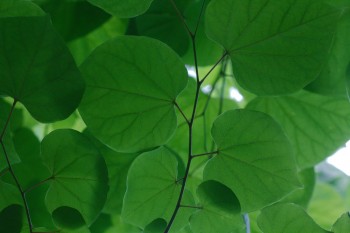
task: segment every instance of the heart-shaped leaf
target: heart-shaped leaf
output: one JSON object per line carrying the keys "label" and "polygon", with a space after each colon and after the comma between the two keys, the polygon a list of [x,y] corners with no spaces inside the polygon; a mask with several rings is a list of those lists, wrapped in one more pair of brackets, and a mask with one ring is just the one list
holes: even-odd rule
{"label": "heart-shaped leaf", "polygon": [[186,69],[178,56],[168,47],[162,43],[153,39],[141,37],[122,36],[105,43],[96,49],[81,66],[81,70],[87,82],[87,89],[79,110],[91,133],[103,142],[118,151],[123,152],[132,152],[141,151],[165,144],[173,134],[177,126],[177,121],[174,106],[176,97],[185,87],[188,81]]}
{"label": "heart-shaped leaf", "polygon": [[215,121],[212,128],[212,135],[216,144],[219,152],[209,161],[204,170],[204,180],[215,180],[220,182],[227,186],[236,194],[241,206],[242,212],[248,212],[256,210],[278,200],[299,186],[296,169],[296,164],[289,141],[280,127],[272,118],[265,114],[254,111],[246,110],[230,110],[219,116]]}

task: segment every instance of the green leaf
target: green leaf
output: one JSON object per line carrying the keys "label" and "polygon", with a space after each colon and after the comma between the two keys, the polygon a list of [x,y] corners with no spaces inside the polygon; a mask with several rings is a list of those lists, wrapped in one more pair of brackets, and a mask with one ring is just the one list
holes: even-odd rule
{"label": "green leaf", "polygon": [[231,57],[234,74],[239,84],[244,88],[256,94],[263,95],[272,95],[296,92],[304,87],[318,76],[322,67],[328,59],[328,55],[337,22],[342,12],[332,8],[318,0],[253,0],[249,1],[231,0],[214,0],[207,6],[206,17],[207,34],[210,38],[222,45],[228,52]]}
{"label": "green leaf", "polygon": [[101,8],[107,12],[113,15],[123,18],[127,18],[134,17],[143,13],[148,9],[153,1],[154,0],[141,0],[143,1],[135,0],[112,0],[114,1],[108,0],[89,0],[87,1]]}
{"label": "green leaf", "polygon": [[280,127],[272,118],[265,114],[248,110],[232,110],[226,112],[218,117],[214,123],[212,129],[212,135],[219,151],[207,164],[204,170],[204,180],[215,180],[221,182],[232,190],[238,198],[241,206],[242,212],[250,212],[261,208],[280,199],[299,186],[296,170],[296,166],[289,141]]}
{"label": "green leaf", "polygon": [[129,168],[134,160],[139,154],[135,153],[131,154],[121,153],[114,151],[96,139],[88,132],[84,132],[92,141],[96,146],[101,154],[104,158],[108,169],[109,185],[109,191],[107,197],[106,203],[103,210],[104,213],[115,214],[120,214],[122,207],[124,195],[126,191],[126,184],[127,176]]}
{"label": "green leaf", "polygon": [[314,219],[318,222],[318,224],[327,229],[330,229],[334,223],[343,212],[347,211],[347,209],[345,201],[340,192],[331,185],[326,183],[320,183],[322,182],[316,184],[313,196],[309,204],[308,209],[308,214]]}
{"label": "green leaf", "polygon": [[104,42],[110,39],[124,34],[127,24],[127,20],[122,20],[112,16],[109,20],[95,30],[84,36],[69,42],[68,46],[70,49],[78,65],[80,65],[93,50]]}
{"label": "green leaf", "polygon": [[300,179],[302,186],[303,184],[303,188],[297,189],[295,190],[283,199],[282,202],[287,203],[294,203],[303,207],[306,208],[308,205],[313,193],[315,184],[315,175],[314,168],[310,168],[302,170],[298,173],[299,181]]}
{"label": "green leaf", "polygon": [[313,166],[326,158],[342,146],[349,140],[350,130],[350,106],[347,99],[341,98],[326,97],[306,92],[301,92],[294,95],[279,97],[259,97],[249,103],[248,108],[263,112],[270,115],[281,124],[296,151],[296,157],[298,164],[301,169]]}
{"label": "green leaf", "polygon": [[192,215],[190,219],[190,225],[193,232],[208,233],[216,232],[225,233],[245,233],[245,226],[243,221],[243,217],[239,214],[240,212],[240,205],[238,200],[234,193],[227,187],[215,181],[206,181],[199,185],[197,190],[197,194],[200,200],[200,206],[197,212]]}
{"label": "green leaf", "polygon": [[350,42],[348,39],[350,35],[350,12],[346,10],[342,17],[337,26],[337,31],[331,49],[328,62],[316,80],[311,83],[307,86],[307,89],[314,92],[327,95],[342,96],[346,96],[346,76],[350,77],[350,74],[346,74],[347,67],[350,62],[350,53],[346,52],[350,50]]}
{"label": "green leaf", "polygon": [[350,232],[350,216],[349,212],[345,213],[336,221],[337,222],[333,225],[332,232],[337,233],[346,233]]}
{"label": "green leaf", "polygon": [[[9,123],[10,127],[8,127],[2,139],[3,147],[1,144],[0,147],[0,173],[5,169],[8,167],[7,162],[5,158],[5,151],[9,158],[10,163],[12,164],[19,163],[20,159],[15,149],[15,147],[11,136],[12,134],[11,129],[11,119]],[[0,132],[2,132],[3,128],[4,128],[10,112],[11,106],[0,98]]]}
{"label": "green leaf", "polygon": [[186,70],[180,59],[169,47],[158,41],[143,37],[122,36],[105,43],[96,49],[81,66],[81,70],[86,79],[87,89],[79,110],[91,133],[104,143],[120,152],[135,152],[150,149],[165,144],[173,134],[177,126],[177,121],[174,106],[176,97],[185,87],[188,79]]}
{"label": "green leaf", "polygon": [[[154,0],[152,5],[146,13],[135,18],[135,23],[137,34],[150,37],[160,40],[168,45],[181,56],[188,50],[190,43],[189,36],[182,23],[179,22],[178,14],[171,3],[169,1],[159,0]],[[188,4],[189,0],[174,0],[175,4],[182,13]],[[171,33],[169,33],[169,28],[171,28]]]}
{"label": "green leaf", "polygon": [[34,134],[34,132],[27,128],[20,128],[14,132],[13,139],[14,144],[15,148],[21,159],[21,162],[13,165],[12,167],[20,183],[22,188],[25,190],[37,183],[45,179],[50,176],[48,170],[42,162],[40,155],[40,143],[38,139]]}
{"label": "green leaf", "polygon": [[23,104],[35,119],[42,122],[54,121],[67,118],[77,107],[83,94],[84,87],[84,83],[70,53],[59,36],[54,30],[48,16],[42,17],[22,17],[0,18],[1,35],[0,40],[0,94],[9,96],[23,103]]}
{"label": "green leaf", "polygon": [[53,24],[60,33],[66,42],[80,37],[92,31],[100,26],[106,21],[110,18],[110,15],[92,5],[86,1],[56,0],[46,0],[39,5],[46,11],[46,12],[50,14]]}
{"label": "green leaf", "polygon": [[162,147],[153,151],[147,152],[136,158],[129,170],[127,182],[127,191],[124,198],[124,202],[122,212],[122,216],[125,221],[143,229],[153,221],[159,218],[169,221],[175,208],[180,191],[180,186],[177,182],[177,161],[170,151]]}
{"label": "green leaf", "polygon": [[[61,207],[68,207],[78,210],[85,222],[89,225],[95,220],[105,204],[108,188],[107,184],[108,180],[107,168],[103,159],[94,145],[92,145],[89,139],[76,131],[75,130],[55,130],[43,139],[41,147],[43,161],[50,171],[51,177],[51,184],[46,196],[46,204],[51,214],[57,209]],[[67,217],[65,220],[68,221]]]}
{"label": "green leaf", "polygon": [[33,3],[29,1],[25,0],[1,0],[0,9],[0,18],[5,17],[9,17],[30,16],[41,16],[45,14],[43,10],[40,7]]}
{"label": "green leaf", "polygon": [[277,204],[263,209],[261,213],[258,218],[258,222],[259,226],[264,233],[318,233],[331,233],[321,228],[321,227],[316,224],[310,216],[300,207],[294,204]]}
{"label": "green leaf", "polygon": [[9,206],[14,204],[18,204],[20,205],[23,203],[19,192],[18,188],[10,184],[4,182],[0,180],[0,211]]}

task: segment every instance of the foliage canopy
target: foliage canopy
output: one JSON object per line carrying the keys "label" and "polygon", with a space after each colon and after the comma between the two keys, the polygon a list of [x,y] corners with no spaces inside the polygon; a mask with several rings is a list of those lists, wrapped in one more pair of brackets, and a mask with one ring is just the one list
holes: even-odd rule
{"label": "foliage canopy", "polygon": [[[350,233],[349,207],[350,188],[333,180],[333,187],[313,169],[348,141],[350,136],[350,5],[349,0],[147,0],[1,0],[0,8],[0,232],[22,233],[47,232],[82,233],[250,233],[327,233]],[[326,213],[319,209],[326,201],[332,204]],[[241,93],[242,100],[233,98],[231,93]]]}

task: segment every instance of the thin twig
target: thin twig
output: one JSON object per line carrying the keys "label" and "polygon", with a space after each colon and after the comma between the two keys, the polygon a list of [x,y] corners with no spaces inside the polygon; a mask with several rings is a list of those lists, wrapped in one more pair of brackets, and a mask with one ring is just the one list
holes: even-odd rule
{"label": "thin twig", "polygon": [[220,153],[218,152],[220,151],[211,151],[213,152],[209,152],[193,155],[192,154],[192,158],[203,156],[211,155],[216,154]]}
{"label": "thin twig", "polygon": [[193,37],[194,34],[192,32],[189,28],[189,27],[184,18],[182,14],[179,10],[174,1],[173,0],[169,0],[177,14],[179,19],[180,19],[186,30],[190,36],[191,37]]}
{"label": "thin twig", "polygon": [[211,73],[216,67],[217,65],[221,63],[221,62],[228,54],[228,53],[226,50],[224,53],[220,58],[212,67],[200,82],[201,83],[203,83],[205,80]]}
{"label": "thin twig", "polygon": [[176,101],[175,104],[175,105],[183,117],[184,119],[187,123],[188,124],[189,124],[189,120],[188,119],[180,107],[177,103]]}
{"label": "thin twig", "polygon": [[204,208],[200,206],[196,206],[184,205],[180,205],[180,207],[185,208],[189,208],[198,209],[202,209]]}
{"label": "thin twig", "polygon": [[203,0],[203,2],[201,8],[200,13],[198,17],[197,22],[194,33],[193,33],[195,37],[197,34],[197,33],[199,26],[204,10],[205,2],[207,1]]}
{"label": "thin twig", "polygon": [[0,141],[2,141],[5,134],[5,133],[10,121],[10,119],[14,110],[15,106],[17,102],[17,100],[15,99],[12,106],[10,110],[10,112],[8,116],[3,129],[2,129],[0,137]]}
{"label": "thin twig", "polygon": [[51,177],[45,179],[31,186],[22,192],[27,193],[31,191],[41,185],[51,180],[52,179],[53,179],[52,175]]}

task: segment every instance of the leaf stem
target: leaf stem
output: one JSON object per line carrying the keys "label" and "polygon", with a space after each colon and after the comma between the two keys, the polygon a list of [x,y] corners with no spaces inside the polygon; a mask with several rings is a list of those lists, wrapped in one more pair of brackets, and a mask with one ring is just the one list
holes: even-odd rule
{"label": "leaf stem", "polygon": [[195,29],[194,34],[195,37],[197,34],[197,33],[201,19],[204,11],[204,7],[206,2],[207,1],[203,0],[202,6],[201,7],[200,14],[199,14]]}
{"label": "leaf stem", "polygon": [[25,209],[27,219],[29,227],[30,233],[33,233],[33,229],[30,216],[29,207],[26,198],[25,193],[22,188],[17,177],[16,176],[12,168],[12,166],[8,155],[3,141],[3,137],[5,134],[7,127],[9,123],[14,109],[17,102],[17,100],[15,99],[12,106],[9,114],[3,129],[0,137],[0,141],[4,154],[5,158],[7,163],[8,169],[12,176],[21,195]]}
{"label": "leaf stem", "polygon": [[196,206],[184,205],[180,205],[180,207],[187,208],[201,209],[202,209],[204,208],[200,206]]}
{"label": "leaf stem", "polygon": [[6,130],[8,126],[12,115],[16,104],[17,102],[17,100],[15,99],[10,110],[10,112],[6,120],[4,127],[1,132],[0,137],[0,141],[2,141],[5,134]]}
{"label": "leaf stem", "polygon": [[213,152],[209,152],[193,155],[192,154],[192,158],[203,156],[217,154],[220,152],[218,151],[211,151]]}
{"label": "leaf stem", "polygon": [[174,1],[175,0],[169,0],[177,14],[179,19],[180,19],[186,30],[190,36],[191,37],[195,36],[194,35],[194,32],[193,34],[191,30],[190,30],[188,25],[185,20],[182,14],[179,10]]}
{"label": "leaf stem", "polygon": [[41,185],[49,181],[49,180],[53,179],[53,176],[50,177],[45,179],[31,186],[22,192],[27,193],[31,191]]}
{"label": "leaf stem", "polygon": [[188,124],[189,124],[189,120],[188,119],[180,107],[177,103],[178,102],[174,102],[175,105],[183,117],[184,119],[187,123]]}
{"label": "leaf stem", "polygon": [[217,66],[217,65],[221,63],[221,62],[228,54],[228,53],[226,50],[221,57],[219,59],[208,72],[200,82],[201,83],[203,83],[205,80]]}

